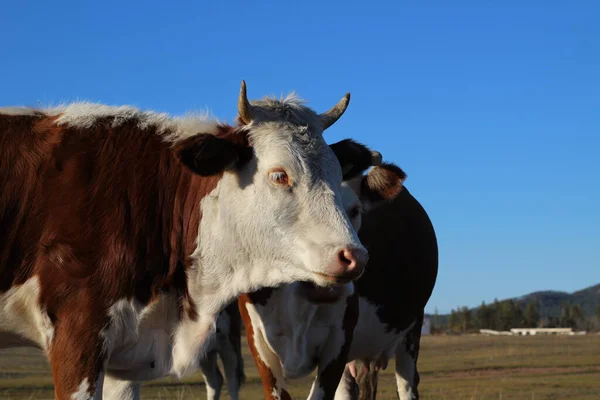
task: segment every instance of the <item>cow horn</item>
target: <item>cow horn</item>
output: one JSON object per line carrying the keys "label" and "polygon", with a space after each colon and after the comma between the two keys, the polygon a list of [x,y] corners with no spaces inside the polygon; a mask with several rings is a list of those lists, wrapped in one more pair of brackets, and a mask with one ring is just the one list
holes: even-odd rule
{"label": "cow horn", "polygon": [[378,166],[382,164],[382,154],[376,151],[371,151],[371,155],[372,163],[373,166]]}
{"label": "cow horn", "polygon": [[249,124],[253,119],[251,111],[252,107],[249,102],[247,97],[246,82],[242,79],[241,85],[240,92],[238,100],[238,113],[240,118],[244,124]]}
{"label": "cow horn", "polygon": [[350,100],[350,93],[346,93],[342,99],[331,109],[321,114],[320,115],[322,119],[323,126],[323,130],[325,130],[335,123],[343,114],[347,108]]}

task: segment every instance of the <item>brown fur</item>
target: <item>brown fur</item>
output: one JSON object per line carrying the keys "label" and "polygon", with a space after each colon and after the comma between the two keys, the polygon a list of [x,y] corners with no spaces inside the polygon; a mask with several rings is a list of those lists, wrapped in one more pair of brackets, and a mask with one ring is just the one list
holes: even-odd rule
{"label": "brown fur", "polygon": [[373,202],[378,202],[384,200],[391,200],[397,197],[403,188],[403,184],[406,178],[405,172],[400,168],[393,164],[385,163],[380,166],[374,167],[363,179],[361,190],[361,196]]}
{"label": "brown fur", "polygon": [[[186,285],[187,256],[193,252],[200,219],[200,199],[213,190],[221,177],[221,172],[207,177],[197,176],[180,162],[181,153],[198,137],[193,137],[174,147],[163,141],[152,126],[141,131],[134,119],[113,128],[109,118],[101,119],[90,129],[81,129],[55,125],[55,117],[37,116],[16,116],[0,115],[0,226],[0,294],[34,276],[38,276],[41,284],[40,306],[46,310],[56,330],[49,356],[54,373],[57,398],[66,398],[76,390],[83,378],[88,378],[92,391],[104,357],[98,334],[108,324],[107,311],[113,301],[123,298],[134,298],[143,304],[151,303],[161,291],[174,291],[181,300],[180,309],[195,318],[195,305],[188,295]],[[247,146],[247,137],[223,125],[218,136],[236,145]]]}

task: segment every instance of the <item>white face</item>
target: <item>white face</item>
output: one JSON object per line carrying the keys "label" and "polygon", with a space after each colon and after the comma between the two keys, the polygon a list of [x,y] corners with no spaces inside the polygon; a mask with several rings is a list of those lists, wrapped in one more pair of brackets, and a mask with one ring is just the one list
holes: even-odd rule
{"label": "white face", "polygon": [[256,264],[273,270],[264,272],[280,276],[280,284],[299,280],[310,281],[320,285],[343,284],[360,276],[368,258],[367,252],[360,242],[349,218],[345,211],[341,191],[342,174],[338,160],[324,140],[321,132],[314,132],[306,127],[277,122],[265,122],[248,126],[255,155],[251,162],[239,171],[225,173],[221,183],[220,196],[228,200],[221,202],[220,211],[228,214],[226,230],[237,233],[234,238],[248,256],[248,264]]}
{"label": "white face", "polygon": [[[290,285],[283,288],[282,290],[291,290],[301,297],[305,298],[316,303],[321,304],[333,302],[337,302],[353,294],[355,285],[351,282],[339,287],[329,288],[315,287],[312,283],[304,282],[295,282]],[[345,211],[353,227],[357,233],[361,227],[363,210],[357,193],[352,186],[348,186],[348,182],[343,182],[341,188],[342,203]]]}

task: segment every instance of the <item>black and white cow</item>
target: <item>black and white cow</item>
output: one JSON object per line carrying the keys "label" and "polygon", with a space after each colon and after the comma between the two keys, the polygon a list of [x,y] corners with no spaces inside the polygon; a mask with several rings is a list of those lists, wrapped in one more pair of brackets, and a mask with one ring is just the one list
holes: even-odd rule
{"label": "black and white cow", "polygon": [[362,277],[342,288],[326,289],[307,282],[297,282],[276,288],[268,288],[240,296],[240,310],[246,329],[248,342],[263,382],[266,399],[290,399],[285,380],[306,376],[318,368],[309,399],[351,398],[355,396],[356,361],[361,361],[372,372],[386,367],[389,359],[395,357],[398,396],[401,400],[418,398],[419,376],[417,370],[420,335],[425,306],[433,290],[437,275],[438,263],[437,239],[429,217],[420,204],[403,185],[406,176],[400,168],[392,164],[378,165],[362,176],[363,168],[355,163],[356,158],[348,155],[348,144],[354,144],[354,150],[369,155],[368,149],[356,143],[347,142],[332,146],[345,172],[345,189],[342,194],[347,212],[370,254],[370,259]]}

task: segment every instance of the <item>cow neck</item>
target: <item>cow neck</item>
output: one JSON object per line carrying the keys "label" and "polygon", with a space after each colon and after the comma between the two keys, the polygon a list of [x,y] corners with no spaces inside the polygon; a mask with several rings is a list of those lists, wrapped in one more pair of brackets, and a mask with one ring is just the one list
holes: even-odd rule
{"label": "cow neck", "polygon": [[172,213],[171,217],[173,222],[170,231],[163,232],[165,242],[170,244],[166,247],[171,249],[169,256],[169,274],[168,281],[181,296],[182,302],[179,306],[187,313],[189,318],[194,320],[198,317],[195,303],[190,296],[187,280],[187,270],[194,264],[191,256],[196,249],[200,222],[202,217],[201,212],[201,202],[203,198],[214,190],[223,174],[207,177],[199,177],[182,167],[172,207],[165,208],[165,213]]}
{"label": "cow neck", "polygon": [[[194,262],[192,255],[200,244],[199,232],[202,215],[201,203],[204,197],[212,193],[216,188],[223,176],[223,172],[210,176],[199,176],[188,169],[177,161],[178,174],[172,178],[175,182],[164,186],[176,188],[172,206],[165,206],[165,212],[173,214],[163,216],[172,220],[171,229],[163,234],[165,248],[170,248],[169,261],[169,281],[178,293],[183,295],[183,309],[187,309],[190,319],[196,319],[197,315],[194,302],[190,296],[187,271],[191,268]],[[248,131],[241,129],[236,129],[226,125],[220,125],[216,134],[219,138],[227,140],[239,145],[248,146]],[[195,138],[192,137],[178,144],[174,148],[172,156],[176,157],[176,150]],[[201,269],[201,264],[196,266]]]}

